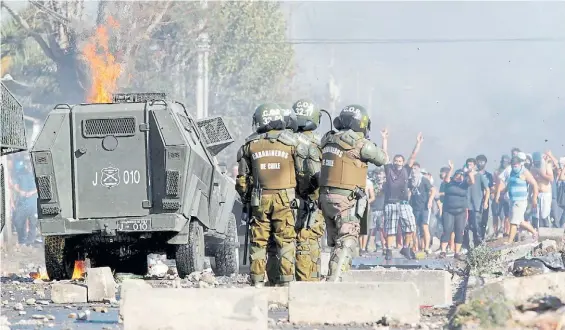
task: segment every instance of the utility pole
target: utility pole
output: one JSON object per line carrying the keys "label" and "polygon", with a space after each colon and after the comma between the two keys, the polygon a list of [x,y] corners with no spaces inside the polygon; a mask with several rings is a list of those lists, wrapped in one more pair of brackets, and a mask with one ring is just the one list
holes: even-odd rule
{"label": "utility pole", "polygon": [[197,42],[198,57],[197,74],[198,72],[197,79],[196,102],[197,108],[197,119],[207,118],[208,116],[209,75],[208,74],[209,68],[208,63],[210,47],[208,33],[204,31],[206,27],[206,18],[208,5],[207,0],[201,0],[200,2],[203,15],[200,19],[199,23],[199,27],[202,32],[198,35]]}
{"label": "utility pole", "polygon": [[331,49],[331,54],[330,63],[328,67],[329,74],[328,91],[330,104],[329,109],[332,117],[336,117],[337,103],[340,99],[340,91],[339,87],[336,83],[333,72],[333,68],[335,63],[335,54],[333,46]]}

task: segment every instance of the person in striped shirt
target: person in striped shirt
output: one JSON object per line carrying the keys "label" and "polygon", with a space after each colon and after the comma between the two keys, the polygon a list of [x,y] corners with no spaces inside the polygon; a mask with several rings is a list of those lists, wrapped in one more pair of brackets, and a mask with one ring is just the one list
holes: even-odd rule
{"label": "person in striped shirt", "polygon": [[531,203],[533,208],[537,207],[539,189],[536,181],[532,174],[525,168],[523,159],[517,155],[511,158],[511,169],[507,175],[501,175],[495,198],[498,204],[501,193],[505,188],[508,192],[510,203],[510,232],[506,243],[509,244],[513,242],[517,233],[518,226],[527,230],[534,236],[534,240],[538,238],[536,231],[531,224],[525,221],[525,215],[528,204],[528,183],[533,191],[531,198]]}

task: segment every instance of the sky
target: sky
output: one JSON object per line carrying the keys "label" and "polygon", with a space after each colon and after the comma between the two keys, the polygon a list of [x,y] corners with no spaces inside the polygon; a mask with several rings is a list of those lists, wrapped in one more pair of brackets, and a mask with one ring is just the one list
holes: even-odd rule
{"label": "sky", "polygon": [[[290,39],[296,41],[313,38],[316,44],[298,43],[294,45],[299,75],[296,81],[304,86],[305,94],[296,97],[313,97],[323,108],[327,108],[328,79],[332,72],[340,90],[339,108],[352,103],[361,104],[370,111],[372,122],[371,138],[380,145],[380,128],[389,128],[389,153],[409,156],[419,131],[423,133],[424,141],[418,160],[425,168],[435,173],[451,159],[460,165],[469,157],[484,154],[489,158],[489,168],[494,168],[503,153],[507,155],[512,147],[519,147],[527,152],[551,150],[558,156],[565,156],[565,70],[565,2],[456,1],[452,2],[402,1],[293,1],[282,3],[288,15]],[[486,39],[538,38],[555,38],[559,41],[528,42],[524,41],[504,42],[369,43],[329,44],[323,40],[396,39]],[[95,18],[97,1],[86,1],[86,14]],[[14,10],[23,7],[27,1],[9,1]]]}
{"label": "sky", "polygon": [[351,44],[297,44],[295,48],[301,81],[309,83],[313,96],[326,93],[332,55],[334,59],[333,74],[341,90],[340,108],[350,103],[357,103],[368,107],[372,120],[372,139],[380,144],[380,128],[388,127],[390,154],[410,154],[418,132],[423,132],[424,140],[418,160],[425,168],[436,173],[451,159],[462,165],[466,158],[484,154],[488,156],[490,169],[496,166],[501,155],[516,146],[527,152],[551,150],[558,155],[565,156],[565,79],[565,2],[361,2],[350,1],[332,2],[312,1],[289,3],[291,39],[333,39],[475,39],[556,38],[559,42],[495,42]]}

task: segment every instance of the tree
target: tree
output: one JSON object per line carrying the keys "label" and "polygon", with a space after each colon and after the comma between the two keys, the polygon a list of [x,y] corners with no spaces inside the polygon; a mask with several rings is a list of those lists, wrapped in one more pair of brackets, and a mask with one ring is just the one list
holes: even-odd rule
{"label": "tree", "polygon": [[[210,2],[207,9],[203,9],[198,2],[184,2],[164,1],[142,2],[100,1],[95,22],[88,22],[84,15],[83,0],[63,1],[50,0],[46,1],[31,1],[26,9],[16,13],[6,2],[1,3],[12,17],[12,28],[5,31],[3,24],[3,40],[10,40],[10,46],[2,58],[16,57],[21,65],[11,65],[13,79],[20,80],[31,88],[27,90],[35,100],[44,99],[49,104],[66,102],[73,103],[86,101],[91,88],[104,89],[104,92],[129,91],[162,91],[184,103],[191,112],[194,108],[197,56],[196,39],[201,32],[207,32],[210,38],[210,113],[224,115],[239,143],[250,131],[252,110],[262,101],[289,99],[294,66],[292,47],[286,41],[286,23],[279,2]],[[34,49],[33,57],[17,55],[23,49]],[[45,81],[38,87],[38,76]],[[48,95],[41,95],[41,90],[46,90]]]}
{"label": "tree", "polygon": [[[211,15],[214,19],[210,24],[209,29],[211,44],[211,51],[210,109],[212,113],[224,115],[231,129],[236,135],[236,141],[225,154],[234,154],[247,135],[251,133],[251,118],[254,109],[260,102],[290,99],[288,84],[293,75],[294,64],[292,46],[286,42],[286,22],[278,2],[259,2],[243,1],[241,2],[214,2],[210,8]],[[224,159],[229,165],[236,159]]]}
{"label": "tree", "polygon": [[[85,89],[86,73],[80,59],[77,43],[83,31],[81,22],[83,18],[84,6],[83,1],[30,1],[30,6],[19,13],[15,11],[2,0],[1,7],[5,9],[13,19],[12,22],[19,28],[13,36],[15,42],[25,43],[25,38],[31,37],[43,52],[44,57],[44,67],[54,66],[51,68],[57,83],[51,92],[60,97],[61,102],[82,102]],[[27,82],[28,85],[33,86],[32,82]],[[32,62],[30,64],[35,65],[40,64]],[[62,89],[66,93],[59,93]]]}

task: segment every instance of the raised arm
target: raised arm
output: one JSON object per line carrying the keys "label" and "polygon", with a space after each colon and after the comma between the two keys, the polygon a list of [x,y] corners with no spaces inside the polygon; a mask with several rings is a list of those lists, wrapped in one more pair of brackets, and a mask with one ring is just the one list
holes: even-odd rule
{"label": "raised arm", "polygon": [[412,152],[408,161],[408,166],[412,167],[416,160],[417,155],[419,152],[421,145],[422,141],[423,143],[423,138],[422,133],[419,133],[417,137],[417,141],[415,146]]}
{"label": "raised arm", "polygon": [[[565,172],[563,168],[561,166],[558,159],[554,156],[550,150],[548,150],[545,154],[552,162],[553,163],[555,168],[561,169],[561,171],[557,178],[558,181],[565,181]],[[555,177],[555,173],[553,173],[553,169],[552,168],[552,173]]]}
{"label": "raised arm", "polygon": [[[386,127],[385,129],[381,131],[382,143],[382,149],[384,153],[388,155],[388,131]],[[387,159],[387,163],[391,160]]]}
{"label": "raised arm", "polygon": [[453,174],[454,170],[454,165],[452,161],[450,159],[448,162],[449,170],[449,172],[447,174],[444,178],[443,181],[447,183],[449,183]]}

